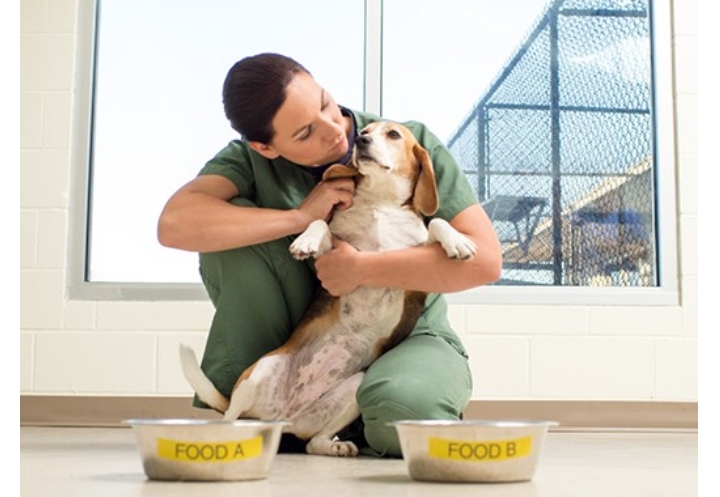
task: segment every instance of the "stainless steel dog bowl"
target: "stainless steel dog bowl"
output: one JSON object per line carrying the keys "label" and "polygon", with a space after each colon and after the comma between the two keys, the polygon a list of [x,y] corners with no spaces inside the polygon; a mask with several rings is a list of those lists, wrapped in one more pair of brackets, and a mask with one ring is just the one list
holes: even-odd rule
{"label": "stainless steel dog bowl", "polygon": [[234,421],[179,419],[130,419],[123,422],[133,427],[147,478],[157,480],[196,480],[203,481],[263,479],[267,477],[278,448],[283,427],[290,423],[282,421],[272,421],[240,420]]}
{"label": "stainless steel dog bowl", "polygon": [[397,429],[402,451],[410,475],[414,480],[456,482],[512,482],[527,481],[533,478],[547,429],[559,423],[548,421],[488,421],[478,420],[456,421],[400,421],[392,423]]}

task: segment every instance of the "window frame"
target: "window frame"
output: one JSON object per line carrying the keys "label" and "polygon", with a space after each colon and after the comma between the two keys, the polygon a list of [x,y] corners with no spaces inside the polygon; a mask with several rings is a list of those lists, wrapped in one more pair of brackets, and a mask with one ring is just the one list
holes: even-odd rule
{"label": "window frame", "polygon": [[[677,305],[679,301],[678,289],[676,180],[675,175],[675,130],[672,77],[672,13],[670,0],[649,0],[650,26],[652,54],[655,137],[657,263],[658,285],[653,287],[514,286],[491,285],[445,295],[450,304],[605,305]],[[94,282],[86,280],[88,251],[88,219],[92,181],[90,169],[94,66],[96,62],[97,0],[79,0],[75,68],[71,161],[72,171],[69,204],[69,224],[67,274],[68,298],[77,300],[164,301],[208,300],[205,290],[201,283],[154,283]],[[382,115],[382,23],[383,0],[365,0],[365,47],[364,106],[366,111]]]}

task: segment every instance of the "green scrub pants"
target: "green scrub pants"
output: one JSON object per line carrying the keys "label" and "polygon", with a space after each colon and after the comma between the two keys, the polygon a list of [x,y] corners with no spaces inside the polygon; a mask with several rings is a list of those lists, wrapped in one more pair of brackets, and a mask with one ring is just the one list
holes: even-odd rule
{"label": "green scrub pants", "polygon": [[[238,249],[200,254],[200,272],[210,298],[216,310],[208,336],[201,367],[221,392],[228,396],[241,373],[263,355],[283,344],[301,318],[313,295],[318,284],[311,264],[294,260],[288,250],[290,237],[267,243]],[[458,419],[468,402],[473,387],[465,353],[431,329],[425,314],[408,338],[382,356],[369,367],[357,395],[364,425],[364,434],[371,450],[360,450],[366,454],[402,456],[395,428],[386,423],[407,419]],[[207,407],[196,398],[193,405]]]}

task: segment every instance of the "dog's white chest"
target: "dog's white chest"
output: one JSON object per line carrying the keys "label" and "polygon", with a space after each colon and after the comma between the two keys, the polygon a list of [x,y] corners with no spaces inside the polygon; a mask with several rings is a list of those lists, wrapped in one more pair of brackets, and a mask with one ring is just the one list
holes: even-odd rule
{"label": "dog's white chest", "polygon": [[382,251],[398,249],[421,245],[427,241],[427,230],[421,219],[411,209],[394,206],[387,206],[371,207],[356,203],[349,210],[336,213],[329,225],[331,232],[352,245],[362,251]]}

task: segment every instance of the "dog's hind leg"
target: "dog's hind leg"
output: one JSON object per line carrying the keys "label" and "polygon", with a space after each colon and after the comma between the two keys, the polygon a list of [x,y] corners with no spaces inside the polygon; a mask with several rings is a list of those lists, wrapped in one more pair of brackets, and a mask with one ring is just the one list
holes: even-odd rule
{"label": "dog's hind leg", "polygon": [[232,394],[229,406],[224,415],[224,420],[229,421],[235,420],[252,408],[256,394],[256,383],[251,377],[238,383]]}
{"label": "dog's hind leg", "polygon": [[341,383],[334,389],[325,394],[314,406],[294,423],[301,433],[303,424],[322,428],[310,440],[306,448],[308,454],[335,456],[341,457],[350,456],[357,456],[359,452],[355,444],[349,441],[341,441],[336,439],[336,434],[355,420],[361,414],[356,399],[356,393],[365,373],[357,373]]}
{"label": "dog's hind leg", "polygon": [[286,382],[287,374],[287,359],[281,355],[266,355],[244,372],[238,381],[231,395],[229,406],[224,415],[224,420],[234,420],[242,416],[252,418],[267,420],[277,419],[281,412],[281,407],[285,401],[282,385]]}

